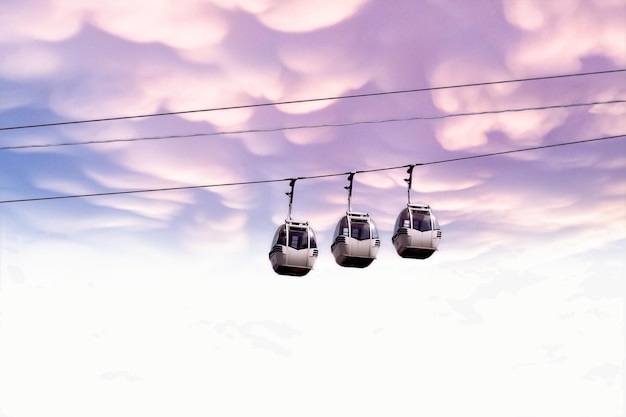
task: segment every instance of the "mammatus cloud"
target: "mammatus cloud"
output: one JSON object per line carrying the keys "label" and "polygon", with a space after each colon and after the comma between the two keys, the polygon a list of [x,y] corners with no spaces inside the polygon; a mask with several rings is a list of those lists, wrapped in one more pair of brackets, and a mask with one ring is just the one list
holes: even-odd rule
{"label": "mammatus cloud", "polygon": [[77,34],[83,25],[84,11],[80,1],[52,1],[38,3],[37,7],[32,7],[32,2],[8,1],[3,4],[3,12],[0,16],[0,43],[23,42],[33,41],[56,42],[65,40]]}
{"label": "mammatus cloud", "polygon": [[147,198],[130,195],[126,196],[100,197],[92,200],[92,204],[99,206],[103,206],[122,211],[126,211],[150,218],[161,220],[166,223],[175,217],[183,209],[184,205],[179,199],[169,195],[167,199],[162,198],[166,196],[162,194],[157,198]]}
{"label": "mammatus cloud", "polygon": [[566,117],[566,112],[555,111],[550,113],[529,113],[522,115],[507,115],[485,116],[469,118],[444,123],[438,134],[438,139],[444,148],[451,151],[477,147],[488,143],[488,133],[500,132],[521,145],[528,146],[540,144],[544,136],[563,122]]}
{"label": "mammatus cloud", "polygon": [[275,0],[270,2],[262,1],[263,5],[270,6],[259,12],[259,8],[255,8],[258,19],[269,28],[283,32],[292,32],[297,33],[314,31],[335,25],[355,14],[360,8],[370,0],[348,0],[339,2],[331,0],[322,0],[313,4],[305,0]]}
{"label": "mammatus cloud", "polygon": [[[265,407],[276,416],[341,414],[346,415],[463,415],[469,408],[484,417],[518,414],[612,417],[624,410],[618,375],[623,353],[621,278],[623,274],[624,215],[623,140],[415,167],[412,199],[430,204],[442,225],[443,237],[439,252],[423,262],[398,257],[391,242],[395,218],[407,204],[406,169],[356,174],[352,207],[373,216],[383,239],[378,259],[365,270],[336,266],[330,250],[335,225],[347,208],[346,175],[297,182],[293,209],[295,220],[308,220],[317,233],[319,257],[313,272],[302,280],[275,276],[267,256],[273,233],[286,217],[288,182],[0,205],[0,391],[6,416],[175,415],[250,415]],[[4,0],[0,17],[0,69],[3,125],[151,113],[419,88],[621,67],[624,63],[623,0],[511,1],[337,1],[271,0],[158,1]],[[601,76],[382,96],[33,129],[2,133],[3,145],[179,135],[277,127],[278,131],[1,152],[0,184],[4,198],[280,179],[382,168],[623,133],[624,105],[531,112],[280,131],[283,127],[422,116],[624,98],[622,73]],[[321,401],[310,401],[311,387]]]}
{"label": "mammatus cloud", "polygon": [[189,49],[218,44],[228,32],[228,24],[221,14],[221,10],[209,2],[192,0],[183,2],[164,0],[155,2],[147,1],[125,2],[121,0],[103,3],[95,3],[90,11],[91,21],[102,29],[128,40],[136,42],[161,42],[174,48]]}
{"label": "mammatus cloud", "polygon": [[571,1],[564,4],[534,0],[508,0],[503,2],[505,15],[509,22],[525,32],[517,46],[513,47],[507,61],[511,70],[518,74],[541,73],[546,71],[559,72],[573,72],[580,69],[584,58],[594,56],[603,56],[613,61],[616,65],[623,66],[626,61],[626,45],[623,41],[623,24],[625,15],[622,2],[616,1]]}
{"label": "mammatus cloud", "polygon": [[[272,34],[275,30],[293,32],[309,32],[336,25],[352,16],[365,2],[361,0],[341,2],[324,1],[313,6],[301,1],[218,1],[211,3],[200,1],[173,2],[164,0],[157,2],[132,2],[114,1],[103,4],[95,2],[48,2],[42,10],[12,4],[14,15],[6,22],[3,39],[21,42],[20,48],[13,48],[0,65],[0,73],[10,78],[26,80],[58,75],[72,78],[72,83],[59,82],[52,96],[52,108],[65,117],[84,118],[119,114],[121,109],[129,113],[146,113],[157,111],[161,105],[173,111],[234,105],[251,102],[256,98],[275,100],[308,97],[313,94],[337,95],[362,85],[367,80],[344,71],[324,71],[324,76],[308,73],[306,77],[282,77],[278,57],[272,65],[272,55],[277,53],[285,41],[277,37],[275,45],[261,46],[267,52],[256,58],[253,45],[256,39]],[[120,47],[111,50],[87,48],[81,57],[73,57],[65,46],[75,44],[81,48],[82,29],[89,25],[118,38]],[[248,109],[227,112],[185,114],[184,118],[194,121],[207,121],[216,126],[240,126],[250,118],[252,111]],[[254,29],[260,35],[243,42],[237,40],[243,28],[235,25],[242,24],[235,18],[241,11],[254,14],[265,25]],[[123,43],[145,45],[147,50],[160,44],[171,49],[174,54],[167,58],[126,54],[121,47]],[[314,104],[286,107],[284,111],[301,113],[329,106],[325,101]],[[78,67],[69,68],[65,62],[81,58],[83,73],[72,74]],[[291,59],[286,60],[294,64],[295,74],[302,68]],[[194,66],[193,62],[202,63],[203,67]],[[302,17],[294,20],[294,14]],[[43,40],[48,44],[37,44]]]}
{"label": "mammatus cloud", "polygon": [[0,59],[0,75],[4,78],[17,81],[26,80],[32,80],[45,78],[53,74],[57,74],[63,67],[60,57],[48,49],[33,43],[33,44],[12,48],[11,47],[3,48],[3,55]]}
{"label": "mammatus cloud", "polygon": [[[369,19],[366,1],[324,2],[315,5],[315,14],[306,2],[221,0],[213,3],[160,1],[156,4],[113,2],[105,4],[70,2],[51,3],[51,20],[66,19],[71,30],[55,32],[52,28],[46,38],[80,46],[81,26],[93,25],[133,51],[111,50],[112,55],[88,53],[88,58],[72,69],[78,80],[54,86],[49,102],[57,113],[75,118],[135,113],[165,110],[177,111],[234,105],[265,99],[285,100],[340,95],[348,91],[357,91],[370,83],[388,84],[393,76],[411,70],[416,60],[387,62],[387,72],[381,76],[381,60],[396,41],[403,44],[409,54],[419,47],[429,51],[423,37],[439,36],[438,27],[424,26],[417,32],[408,31],[403,23],[388,26],[380,40],[359,32],[340,37],[325,33],[351,27],[354,19]],[[353,169],[390,165],[426,157],[416,147],[441,148],[448,151],[500,149],[511,143],[537,145],[571,118],[570,112],[557,110],[448,119],[432,125],[436,141],[429,142],[430,129],[412,125],[409,132],[415,131],[415,144],[404,136],[385,136],[388,125],[378,131],[366,126],[362,130],[312,129],[287,130],[265,139],[257,136],[227,137],[204,141],[148,143],[137,146],[119,145],[100,151],[115,169],[111,175],[95,168],[89,169],[89,179],[107,188],[122,188],[238,182],[257,177],[259,173],[285,176],[274,167],[253,167],[246,162],[259,156],[291,159],[302,173],[325,173],[347,166]],[[461,112],[542,105],[556,92],[509,84],[476,89],[439,90],[430,94],[433,102],[417,97],[385,101],[355,102],[351,105],[335,100],[277,106],[273,109],[242,109],[181,115],[181,126],[221,129],[304,124],[312,120],[350,121],[356,118],[385,117],[384,111],[424,113],[430,111]],[[494,54],[505,49],[507,40],[491,39],[487,52],[465,52],[466,42],[452,38],[439,43],[440,54],[432,55],[424,73],[433,86],[484,80],[505,79],[524,72],[510,63],[540,33],[574,22],[585,29],[582,11],[604,14],[601,6],[582,6],[563,9],[567,19],[540,2],[505,2],[505,15],[514,48],[504,56]],[[490,211],[524,207],[515,193],[491,194],[492,173],[473,173],[462,178],[426,175],[415,180],[416,194],[437,194],[438,206],[449,213],[472,206],[451,192],[485,192],[493,198],[479,202]],[[36,43],[46,15],[16,6],[20,18],[32,18],[33,25],[15,31],[29,46],[16,51],[20,64],[39,61],[41,74],[22,75],[35,78],[58,72],[67,51]],[[103,201],[97,204],[148,218],[172,219],[197,200],[172,202],[166,198],[150,209],[151,199]],[[360,191],[375,200],[380,192],[398,189],[399,201],[404,198],[403,173],[357,176],[357,184],[374,188],[376,192]],[[246,210],[259,194],[226,188],[210,190],[224,209]],[[93,190],[93,185],[50,176],[35,183],[43,189],[70,193]],[[141,126],[132,123],[88,131],[93,137],[141,136]],[[594,109],[591,124],[614,130],[619,113],[603,107]],[[324,196],[324,203],[343,207],[345,198],[341,191]],[[393,207],[381,222],[390,225],[399,209]],[[620,96],[615,88],[605,87],[602,94],[608,97]],[[567,196],[556,196],[551,208],[569,201]],[[318,213],[324,230],[335,222]],[[580,57],[588,56],[593,50],[588,48],[567,56]],[[84,136],[88,130],[67,131],[66,135]],[[339,152],[328,152],[330,142],[338,145]],[[611,57],[617,50],[606,49],[599,52]],[[247,13],[261,25],[241,18]],[[403,86],[414,80],[396,77]],[[9,65],[5,70],[17,76],[18,71]],[[488,21],[495,25],[497,16],[489,14]],[[571,32],[558,33],[558,37],[572,37]],[[456,20],[433,8],[444,19]],[[582,100],[568,92],[567,99]],[[612,18],[606,17],[608,26],[614,27]],[[133,66],[126,64],[138,53]],[[585,89],[575,90],[585,97]],[[480,169],[490,171],[488,163]]]}

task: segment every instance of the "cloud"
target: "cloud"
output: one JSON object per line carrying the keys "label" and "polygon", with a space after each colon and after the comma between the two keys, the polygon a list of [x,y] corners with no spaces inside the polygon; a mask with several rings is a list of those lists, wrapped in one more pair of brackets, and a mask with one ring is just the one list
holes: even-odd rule
{"label": "cloud", "polygon": [[130,195],[126,196],[115,196],[109,197],[105,196],[92,199],[91,203],[98,206],[103,206],[118,210],[125,211],[146,217],[164,221],[168,221],[181,212],[184,206],[178,198],[171,198],[174,196],[168,195],[169,199],[165,200],[166,194],[161,193],[159,198],[154,198]]}
{"label": "cloud", "polygon": [[285,138],[290,142],[297,145],[319,145],[331,142],[336,139],[337,135],[332,129],[320,128],[314,129],[296,129],[283,131]]}
{"label": "cloud", "polygon": [[382,172],[371,172],[371,173],[355,175],[354,180],[355,183],[364,185],[378,189],[389,189],[395,187],[399,185],[406,185],[402,179],[400,175],[395,172],[384,171]]}
{"label": "cloud", "polygon": [[180,2],[169,0],[128,2],[121,0],[95,3],[90,11],[91,21],[99,27],[111,33],[134,42],[161,42],[175,48],[187,49],[216,44],[222,40],[228,31],[228,24],[222,17],[219,10],[210,3],[197,0],[188,0],[184,2]]}
{"label": "cloud", "polygon": [[[565,122],[571,113],[564,109],[553,109],[541,111],[507,112],[450,118],[437,122],[437,139],[446,150],[458,150],[481,147],[488,144],[490,135],[498,133],[503,134],[510,140],[526,146],[540,144],[545,136]],[[490,86],[432,91],[433,103],[445,113],[464,113],[538,107],[554,100],[559,105],[584,100],[580,97],[590,86],[578,91],[578,97],[569,99],[571,92],[566,91],[558,101],[551,97],[546,97],[547,93],[539,89],[522,88],[517,84],[507,84],[498,86]],[[437,85],[444,85],[444,80],[450,80],[460,63],[456,58],[442,62],[433,75],[433,82]],[[511,77],[500,71],[489,70],[491,80],[505,80]],[[465,83],[469,78],[465,74],[459,81]],[[479,63],[471,63],[469,68],[477,68]],[[485,79],[483,75],[473,79]]]}
{"label": "cloud", "polygon": [[18,42],[30,39],[48,42],[56,42],[68,39],[78,33],[83,26],[84,12],[83,2],[70,0],[55,0],[37,3],[35,8],[31,2],[18,1],[8,1],[3,3],[3,12],[0,16],[0,42]]}
{"label": "cloud", "polygon": [[123,113],[129,115],[150,113],[158,110],[159,102],[155,98],[143,93],[139,84],[134,82],[134,75],[127,69],[116,71],[115,64],[103,63],[101,67],[96,69],[89,75],[83,73],[78,80],[70,83],[62,83],[53,90],[50,96],[49,103],[50,107],[57,113],[72,119],[86,119],[106,117],[116,117]]}
{"label": "cloud", "polygon": [[243,210],[232,210],[226,213],[209,210],[195,209],[184,223],[179,226],[178,231],[179,239],[185,250],[193,254],[211,254],[207,259],[213,264],[213,271],[223,271],[225,266],[228,267],[232,266],[232,261],[243,251],[247,250],[247,244],[250,234],[245,227],[249,217]]}
{"label": "cloud", "polygon": [[[48,16],[62,16],[76,23],[59,22],[58,27],[74,29],[55,36],[52,30],[45,30],[48,40],[78,40],[85,36],[78,30],[86,23],[118,38],[119,47],[98,56],[93,49],[86,49],[82,65],[88,70],[77,79],[72,77],[72,82],[61,82],[51,97],[52,108],[58,113],[70,118],[92,118],[118,114],[121,108],[130,113],[151,113],[164,104],[170,111],[176,111],[244,104],[257,97],[275,100],[307,97],[313,94],[336,95],[363,85],[368,77],[356,77],[348,70],[331,70],[335,75],[322,77],[309,73],[310,77],[285,77],[278,61],[271,58],[288,43],[283,40],[259,47],[253,40],[270,34],[278,28],[308,32],[335,25],[350,17],[364,4],[363,0],[340,2],[325,1],[311,8],[306,2],[218,1],[211,3],[196,1],[179,2],[164,0],[155,3],[142,1],[130,3],[118,0],[105,3],[60,2],[51,4]],[[42,76],[58,70],[60,59],[73,59],[64,51],[62,55],[35,47],[5,64],[4,73],[17,77]],[[254,113],[250,108],[219,112],[188,113],[180,116],[191,121],[207,121],[217,127],[243,126]],[[239,15],[233,13],[238,9],[253,12],[267,27],[260,26],[232,32],[230,26],[242,23]],[[169,55],[143,57],[144,51],[155,48],[157,42],[168,47],[182,59],[202,63],[204,68],[184,65]],[[327,107],[331,101],[281,107],[284,112],[300,114]],[[19,8],[29,22],[28,27],[38,27],[45,16]],[[128,56],[122,42],[147,44],[138,56]],[[303,58],[285,58],[293,67],[294,74],[308,66]],[[26,65],[32,71],[16,71],[15,67],[36,60],[38,65]],[[309,63],[324,56],[318,53],[309,59]],[[27,33],[33,39],[39,39],[36,33]],[[135,63],[131,68],[124,64],[131,61]],[[93,44],[104,44],[95,38]]]}
{"label": "cloud", "polygon": [[503,133],[512,140],[526,146],[540,144],[545,135],[562,124],[568,114],[564,111],[557,110],[549,112],[526,112],[522,114],[503,114],[462,118],[444,122],[438,132],[438,140],[446,150],[458,150],[476,147],[487,144],[489,133],[499,132]]}
{"label": "cloud", "polygon": [[114,157],[116,162],[127,170],[149,175],[150,177],[163,179],[168,182],[190,185],[242,182],[245,178],[239,169],[241,162],[237,160],[231,152],[234,148],[220,138],[216,141],[196,143],[192,146],[182,146],[175,142],[159,142],[152,144],[144,145],[142,152],[137,152],[124,150],[117,153]]}
{"label": "cloud", "polygon": [[520,40],[517,46],[512,49],[506,62],[513,72],[520,74],[534,74],[546,72],[557,72],[576,71],[581,68],[583,58],[596,55],[602,55],[610,59],[617,65],[626,64],[626,45],[624,41],[623,14],[623,6],[616,2],[593,2],[571,1],[561,3],[543,2],[536,0],[508,0],[503,3],[505,15],[509,22],[527,32]]}
{"label": "cloud", "polygon": [[75,208],[57,213],[52,218],[44,208],[32,207],[27,207],[18,215],[22,218],[27,218],[31,226],[40,233],[55,233],[67,236],[76,236],[80,234],[86,234],[97,231],[110,231],[114,230],[120,233],[127,231],[144,231],[166,228],[167,223],[154,218],[150,218],[143,215],[137,215],[128,211],[116,211],[103,208],[97,210],[92,208],[88,211]]}
{"label": "cloud", "polygon": [[[316,75],[299,77],[294,81],[288,84],[286,89],[288,92],[280,101],[302,100],[304,98],[316,98],[335,97],[340,96],[347,91],[355,90],[363,86],[368,80],[368,74],[346,72],[320,75]],[[333,104],[336,100],[321,100],[319,101],[309,101],[291,104],[281,104],[275,107],[288,114],[307,114],[327,108]]]}
{"label": "cloud", "polygon": [[73,195],[88,194],[96,192],[95,188],[91,185],[83,181],[76,179],[72,179],[50,176],[52,177],[39,177],[34,179],[33,184],[35,187],[50,191],[53,191],[59,195]]}
{"label": "cloud", "polygon": [[40,79],[52,76],[60,71],[63,66],[60,57],[51,50],[42,46],[34,44],[28,44],[18,47],[9,47],[3,48],[3,54],[0,58],[0,76],[4,77],[8,79],[21,81],[26,80]]}
{"label": "cloud", "polygon": [[265,10],[258,15],[258,19],[264,24],[272,29],[284,32],[293,32],[297,33],[314,31],[334,25],[349,18],[355,14],[368,0],[344,0],[340,2],[331,0],[318,0],[315,4],[311,3],[306,0],[283,0],[281,1],[274,1],[271,7]]}
{"label": "cloud", "polygon": [[275,136],[277,135],[268,134],[256,135],[250,134],[240,135],[240,140],[251,154],[256,156],[263,157],[280,153],[284,146],[284,142]]}
{"label": "cloud", "polygon": [[[523,29],[528,30],[537,30],[545,26],[547,20],[545,14],[542,12],[540,3],[533,1],[504,1],[504,11],[509,21]],[[577,2],[568,2],[565,5],[564,12],[576,5]]]}
{"label": "cloud", "polygon": [[[293,382],[302,374],[323,380],[330,374],[338,376],[321,392],[349,414],[391,414],[460,414],[472,406],[486,416],[505,416],[518,405],[527,415],[547,414],[568,403],[569,415],[619,415],[620,397],[609,383],[615,372],[602,364],[619,362],[623,337],[617,283],[596,278],[618,276],[623,269],[625,160],[622,139],[416,167],[411,198],[431,204],[444,230],[440,250],[427,261],[401,259],[390,242],[395,218],[407,204],[406,168],[355,175],[352,208],[369,213],[380,229],[382,244],[378,259],[367,269],[337,267],[330,251],[334,227],[347,208],[347,175],[297,181],[293,210],[295,220],[309,220],[318,237],[319,257],[313,272],[302,280],[275,276],[267,257],[273,233],[286,217],[288,182],[0,205],[4,242],[2,324],[2,353],[11,360],[0,378],[10,382],[5,410],[43,416],[50,407],[67,408],[67,416],[93,414],[93,404],[105,405],[102,414],[120,415],[120,404],[150,411],[142,414],[222,414],[225,409],[247,416],[257,404],[271,404],[276,387],[289,394],[275,415],[297,415],[308,394]],[[506,16],[499,1],[448,2],[432,0],[389,2],[241,0],[108,2],[8,0],[8,17],[0,25],[1,47],[21,65],[40,62],[42,69],[25,69],[23,79],[12,61],[0,76],[12,95],[7,121],[21,123],[196,109],[517,78],[527,74],[554,74],[560,68],[617,68],[622,0],[506,3]],[[2,152],[0,178],[5,194],[94,192],[238,182],[326,174],[475,156],[480,153],[622,133],[624,105],[597,107],[257,133],[208,136]],[[2,143],[134,138],[421,116],[618,98],[624,95],[620,74],[388,95],[304,105],[274,106],[3,132]],[[484,402],[484,387],[471,389],[478,375],[499,398]],[[418,378],[407,385],[389,384],[408,372]],[[82,400],[68,408],[66,392],[82,392]],[[409,401],[423,386],[430,389],[424,401]],[[441,369],[454,369],[461,379],[447,378]],[[550,395],[555,384],[566,387],[557,398]],[[324,415],[324,403],[304,412]],[[533,55],[555,54],[538,63]],[[211,390],[218,401],[202,401]],[[576,29],[584,39],[571,43]],[[371,364],[371,356],[390,359]],[[363,371],[374,377],[356,381]],[[140,376],[138,385],[123,382]],[[374,402],[361,401],[369,391]]]}

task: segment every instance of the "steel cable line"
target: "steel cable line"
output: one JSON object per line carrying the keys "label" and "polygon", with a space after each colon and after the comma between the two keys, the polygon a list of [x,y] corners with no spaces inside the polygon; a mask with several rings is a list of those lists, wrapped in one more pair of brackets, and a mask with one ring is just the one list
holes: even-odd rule
{"label": "steel cable line", "polygon": [[215,136],[256,133],[266,133],[280,131],[304,129],[311,129],[329,127],[342,127],[366,124],[378,124],[394,122],[425,120],[433,120],[457,117],[532,111],[538,111],[565,108],[583,107],[597,105],[626,103],[626,100],[611,100],[607,101],[600,101],[581,103],[560,104],[534,107],[530,107],[472,112],[456,113],[433,116],[414,116],[384,119],[347,122],[342,122],[311,125],[304,125],[281,127],[252,129],[198,133],[145,137],[117,139],[108,139],[77,142],[69,142],[23,145],[16,145],[0,147],[0,151],[39,148],[104,144],[122,142],[130,142],[190,138],[208,136]]}
{"label": "steel cable line", "polygon": [[427,87],[370,93],[366,93],[337,96],[303,99],[240,105],[178,111],[102,118],[36,124],[0,127],[0,131],[67,125],[112,121],[176,115],[239,109],[263,107],[282,105],[307,103],[324,101],[359,98],[411,93],[441,90],[502,84],[545,80],[574,77],[597,75],[625,72],[626,68],[609,70],[554,75],[503,80],[469,83],[443,86]]}
{"label": "steel cable line", "polygon": [[185,190],[205,188],[211,188],[272,183],[282,182],[294,180],[307,180],[343,176],[353,173],[366,173],[386,171],[407,168],[411,166],[424,166],[464,161],[474,159],[545,149],[595,142],[612,140],[622,138],[626,138],[626,134],[619,134],[621,135],[608,136],[596,138],[545,145],[488,153],[472,155],[433,161],[395,166],[345,172],[277,179],[273,179],[197,185],[145,189],[82,194],[41,197],[7,200],[0,200],[0,204],[66,199],[116,195],[145,193],[152,192],[161,192],[179,190]]}

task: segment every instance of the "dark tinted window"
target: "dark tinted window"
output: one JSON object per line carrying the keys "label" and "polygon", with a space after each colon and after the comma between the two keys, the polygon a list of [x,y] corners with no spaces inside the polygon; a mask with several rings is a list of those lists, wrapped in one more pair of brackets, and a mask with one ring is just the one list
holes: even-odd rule
{"label": "dark tinted window", "polygon": [[308,248],[308,235],[306,229],[297,229],[291,228],[289,235],[289,246],[296,249],[304,249]]}
{"label": "dark tinted window", "polygon": [[434,227],[432,227],[436,230],[439,230],[440,228],[439,223],[437,219],[434,215],[431,214],[432,219],[433,221]]}
{"label": "dark tinted window", "polygon": [[296,249],[301,249],[302,245],[302,242],[306,242],[306,234],[304,231],[298,230],[290,229],[288,246],[289,246]]}
{"label": "dark tinted window", "polygon": [[428,231],[432,229],[431,224],[431,220],[429,215],[425,213],[413,211],[413,223],[412,228],[416,230],[424,232],[424,231]]}
{"label": "dark tinted window", "polygon": [[370,222],[371,234],[372,238],[379,238],[378,230],[373,220],[370,217]]}
{"label": "dark tinted window", "polygon": [[335,231],[334,238],[335,238],[340,235],[348,235],[348,221],[346,216],[344,216],[337,224]]}
{"label": "dark tinted window", "polygon": [[273,241],[273,245],[277,244],[282,245],[286,245],[286,228],[284,224],[277,229]]}
{"label": "dark tinted window", "polygon": [[410,227],[409,216],[409,212],[406,208],[400,212],[398,216],[396,221],[395,230],[399,230],[398,229],[403,227],[408,228]]}
{"label": "dark tinted window", "polygon": [[274,240],[274,244],[289,246],[296,249],[307,249],[309,246],[309,239],[310,241],[310,248],[317,248],[314,232],[311,228],[295,227],[289,227],[289,242],[287,245],[287,227],[284,225],[279,227],[275,234]]}
{"label": "dark tinted window", "polygon": [[312,229],[309,229],[310,247],[311,248],[317,248],[316,240],[315,235]]}
{"label": "dark tinted window", "polygon": [[354,220],[351,224],[351,237],[352,237],[358,240],[364,240],[370,238],[370,228],[368,222],[355,222]]}

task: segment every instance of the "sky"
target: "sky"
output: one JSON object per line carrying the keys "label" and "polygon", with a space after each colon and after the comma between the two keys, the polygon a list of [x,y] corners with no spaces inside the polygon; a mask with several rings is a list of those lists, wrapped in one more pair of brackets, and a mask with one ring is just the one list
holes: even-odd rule
{"label": "sky", "polygon": [[[2,0],[0,16],[0,148],[0,169],[0,417],[61,416],[318,416],[322,415],[618,417],[624,414],[624,259],[626,236],[626,88],[626,5],[623,0],[318,0],[108,0]],[[275,275],[267,256],[275,229],[287,218],[289,178],[296,178],[293,219],[309,222],[317,236],[320,252],[313,270],[303,278]],[[366,269],[338,267],[330,251],[335,225],[347,209],[346,175],[355,170],[352,209],[370,214],[380,230],[382,244],[376,260]],[[412,200],[429,203],[443,228],[440,249],[428,260],[400,259],[391,242],[396,215],[407,205],[406,167],[415,163]],[[6,201],[167,188],[178,190],[15,202]],[[43,145],[95,141],[108,143],[39,147]],[[599,141],[545,148],[562,143],[613,137]],[[541,149],[491,156],[483,155],[535,147]],[[126,118],[158,113],[178,113],[165,116]],[[245,184],[202,188],[198,185]]]}

